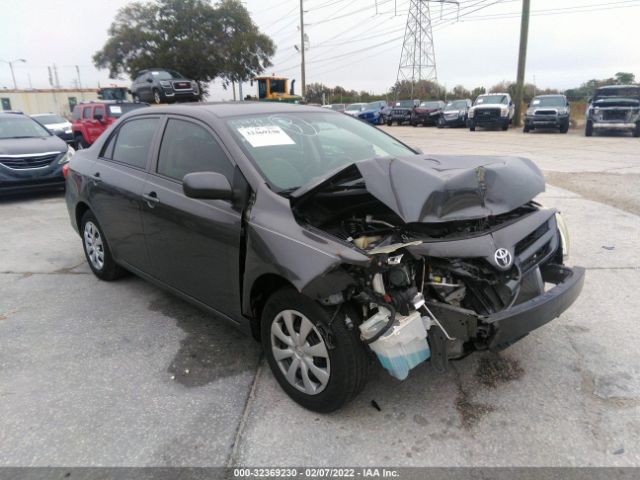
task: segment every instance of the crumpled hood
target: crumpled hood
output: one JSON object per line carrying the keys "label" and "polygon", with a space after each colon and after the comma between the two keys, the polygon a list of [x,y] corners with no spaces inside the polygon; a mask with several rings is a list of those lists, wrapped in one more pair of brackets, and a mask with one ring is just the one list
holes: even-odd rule
{"label": "crumpled hood", "polygon": [[292,204],[299,202],[333,186],[360,178],[364,180],[367,191],[399,215],[406,223],[415,222],[433,223],[473,219],[506,213],[523,205],[545,190],[544,177],[536,165],[530,160],[518,157],[423,155],[406,157],[381,157],[360,161],[329,173],[299,188],[291,194]]}

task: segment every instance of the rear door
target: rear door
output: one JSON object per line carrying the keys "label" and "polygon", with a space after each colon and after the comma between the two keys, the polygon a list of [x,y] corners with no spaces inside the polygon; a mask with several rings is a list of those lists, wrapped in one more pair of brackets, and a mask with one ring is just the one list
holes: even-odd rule
{"label": "rear door", "polygon": [[242,205],[228,200],[200,200],[185,197],[182,187],[182,178],[188,173],[203,171],[217,172],[226,176],[231,185],[243,182],[243,178],[232,162],[215,133],[206,125],[190,118],[178,116],[172,116],[167,119],[157,157],[144,189],[144,195],[148,200],[143,206],[143,226],[154,277],[185,294],[230,317],[239,317],[240,307],[240,256]]}
{"label": "rear door", "polygon": [[157,116],[139,116],[126,121],[113,133],[105,144],[91,174],[90,203],[116,259],[130,267],[149,273],[149,262],[143,235],[141,215],[143,188],[148,176],[146,171],[151,159],[151,153],[156,142],[161,118]]}

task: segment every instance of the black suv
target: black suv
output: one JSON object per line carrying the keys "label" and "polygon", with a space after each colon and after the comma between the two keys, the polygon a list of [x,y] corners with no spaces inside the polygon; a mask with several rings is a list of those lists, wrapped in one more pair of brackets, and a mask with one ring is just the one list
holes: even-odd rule
{"label": "black suv", "polygon": [[402,125],[404,123],[410,123],[414,111],[417,106],[421,104],[420,100],[403,100],[396,102],[391,111],[391,114],[387,116],[387,125],[390,126],[395,122],[399,125]]}
{"label": "black suv", "polygon": [[150,102],[155,104],[166,103],[172,103],[186,101],[197,101],[201,100],[201,94],[197,82],[186,78],[176,71],[164,69],[149,69],[138,72],[131,88],[131,93],[134,101]]}
{"label": "black suv", "polygon": [[557,129],[562,133],[567,133],[570,125],[570,106],[565,95],[542,95],[534,97],[529,104],[525,115],[523,132],[526,133],[537,128],[545,128]]}
{"label": "black suv", "polygon": [[626,85],[614,85],[598,88],[586,112],[585,136],[592,136],[595,130],[616,131],[631,131],[634,137],[640,137],[640,86]]}

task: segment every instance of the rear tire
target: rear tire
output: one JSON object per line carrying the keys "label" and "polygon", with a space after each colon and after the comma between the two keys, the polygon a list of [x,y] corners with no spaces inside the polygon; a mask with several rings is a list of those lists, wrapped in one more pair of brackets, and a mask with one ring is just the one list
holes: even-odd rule
{"label": "rear tire", "polygon": [[87,211],[83,216],[80,223],[80,231],[82,239],[83,249],[88,263],[93,273],[102,280],[108,281],[112,281],[124,275],[127,272],[115,262],[112,255],[105,236],[97,220],[91,211]]}
{"label": "rear tire", "polygon": [[593,123],[592,121],[588,121],[586,122],[585,131],[585,136],[587,137],[591,137],[593,134]]}
{"label": "rear tire", "polygon": [[286,288],[273,293],[264,307],[261,320],[261,340],[270,367],[280,386],[295,402],[312,411],[327,413],[339,409],[362,391],[367,380],[370,358],[358,335],[358,328],[348,330],[345,324],[345,307],[332,319],[335,312],[330,312],[308,297],[291,288]]}

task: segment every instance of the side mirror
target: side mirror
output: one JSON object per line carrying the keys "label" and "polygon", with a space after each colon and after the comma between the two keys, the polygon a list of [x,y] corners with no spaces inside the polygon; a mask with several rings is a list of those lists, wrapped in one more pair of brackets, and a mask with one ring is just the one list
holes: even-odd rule
{"label": "side mirror", "polygon": [[195,172],[184,175],[183,182],[183,192],[187,197],[201,199],[215,199],[226,200],[232,198],[232,188],[229,182],[225,176],[219,173],[211,172]]}

